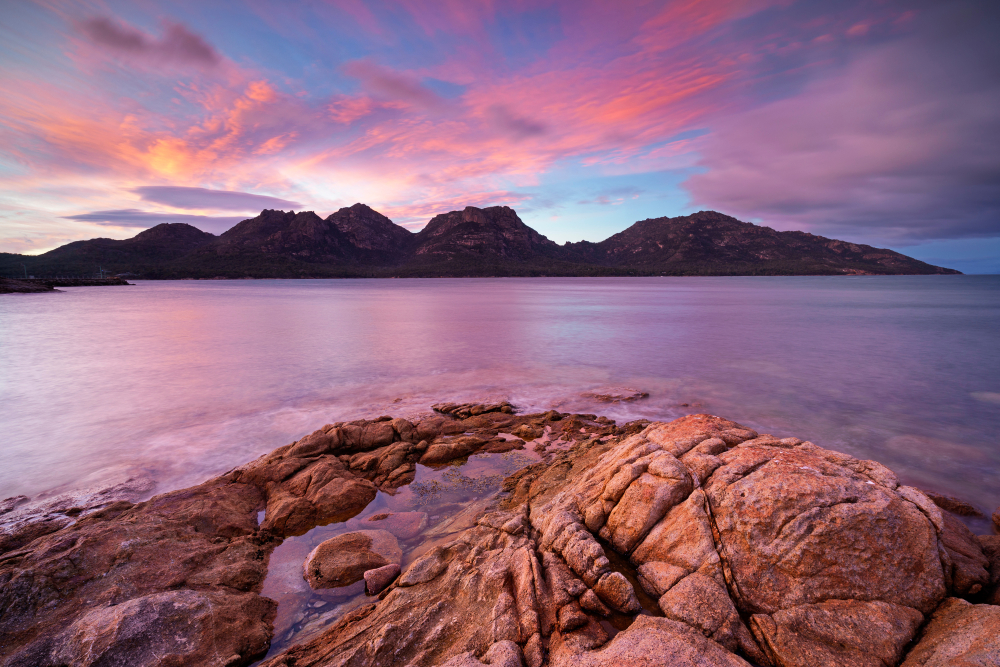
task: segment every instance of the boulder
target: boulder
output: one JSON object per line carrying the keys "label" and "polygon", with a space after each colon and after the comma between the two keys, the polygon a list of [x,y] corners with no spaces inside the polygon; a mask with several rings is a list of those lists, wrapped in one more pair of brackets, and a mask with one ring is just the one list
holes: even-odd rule
{"label": "boulder", "polygon": [[929,497],[932,501],[942,509],[960,516],[983,517],[983,513],[976,507],[965,501],[950,495],[931,491],[924,490],[923,493]]}
{"label": "boulder", "polygon": [[974,605],[958,598],[948,598],[935,611],[916,646],[912,648],[901,667],[991,667],[1000,664],[1000,607],[992,605]]}
{"label": "boulder", "polygon": [[398,563],[390,563],[390,564],[364,572],[365,587],[367,595],[376,595],[386,588],[400,573],[400,567]]}
{"label": "boulder", "polygon": [[957,518],[946,512],[944,516],[945,529],[941,535],[941,542],[948,555],[950,563],[945,563],[946,582],[950,592],[957,596],[974,596],[990,583],[989,563],[976,536]]}
{"label": "boulder", "polygon": [[738,605],[745,613],[772,613],[792,607],[832,599],[880,600],[930,614],[945,594],[945,577],[939,556],[937,528],[921,507],[868,477],[826,459],[817,447],[755,445],[751,441],[720,455],[724,463],[705,484],[705,491],[739,598]]}
{"label": "boulder", "polygon": [[609,572],[602,576],[594,587],[594,591],[606,604],[619,612],[633,614],[641,610],[641,606],[631,584],[621,572]]}
{"label": "boulder", "polygon": [[470,455],[488,442],[475,436],[460,436],[444,441],[434,441],[420,458],[420,463],[424,465],[431,465],[444,463]]}
{"label": "boulder", "polygon": [[984,555],[987,559],[989,563],[988,569],[990,577],[987,589],[983,596],[985,602],[995,605],[1000,605],[1000,535],[988,535],[986,536],[977,536],[977,540],[981,547]]}
{"label": "boulder", "polygon": [[728,651],[689,626],[671,619],[639,616],[627,629],[617,634],[609,643],[599,650],[589,652],[573,651],[562,642],[553,647],[551,665],[555,667],[617,667],[625,665],[632,667],[661,667],[667,665],[671,667],[750,667],[749,663]]}
{"label": "boulder", "polygon": [[346,533],[327,540],[320,544],[308,555],[304,564],[304,576],[313,589],[333,588],[347,586],[361,580],[367,571],[377,569],[387,565],[394,564],[398,567],[402,554],[395,537],[389,532],[382,530],[365,530]]}
{"label": "boulder", "polygon": [[802,605],[783,609],[771,615],[757,614],[751,618],[752,631],[773,663],[782,667],[814,667],[818,665],[834,665],[848,667],[881,667],[898,664],[907,645],[912,639],[923,620],[923,615],[915,609],[883,602],[865,602],[853,600],[830,600],[824,602]]}

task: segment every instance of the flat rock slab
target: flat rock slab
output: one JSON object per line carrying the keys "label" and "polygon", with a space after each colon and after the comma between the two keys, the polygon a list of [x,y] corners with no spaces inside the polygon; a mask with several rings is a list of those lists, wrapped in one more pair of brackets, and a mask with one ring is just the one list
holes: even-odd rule
{"label": "flat rock slab", "polygon": [[394,563],[398,566],[401,560],[402,552],[395,537],[389,532],[382,530],[366,530],[343,534],[325,541],[315,548],[308,556],[304,564],[304,576],[313,589],[334,588],[350,585],[362,579],[366,571],[373,570]]}

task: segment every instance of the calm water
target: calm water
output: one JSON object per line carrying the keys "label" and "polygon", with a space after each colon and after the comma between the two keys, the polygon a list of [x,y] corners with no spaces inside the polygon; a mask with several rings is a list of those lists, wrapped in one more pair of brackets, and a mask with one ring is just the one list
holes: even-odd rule
{"label": "calm water", "polygon": [[[138,472],[157,479],[157,492],[194,483],[232,468],[331,421],[386,414],[416,416],[436,401],[507,398],[529,410],[555,409],[601,413],[617,419],[669,419],[694,411],[718,414],[777,435],[793,435],[888,464],[908,482],[961,496],[991,511],[1000,501],[1000,276],[942,277],[550,279],[150,282],[122,288],[68,288],[64,294],[0,296],[0,497],[69,487]],[[579,394],[603,385],[625,385],[650,392],[650,398],[631,404],[600,404]]]}

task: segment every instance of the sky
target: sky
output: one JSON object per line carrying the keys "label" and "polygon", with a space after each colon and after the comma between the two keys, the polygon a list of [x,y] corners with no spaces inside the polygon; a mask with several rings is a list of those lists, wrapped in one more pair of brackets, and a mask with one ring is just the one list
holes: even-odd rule
{"label": "sky", "polygon": [[434,215],[471,206],[511,205],[526,223],[557,242],[603,239],[642,219],[712,210],[781,230],[798,230],[891,249],[969,273],[1000,273],[1000,17],[996,1],[638,0],[634,2],[577,0],[314,0],[298,2],[187,0],[11,0],[0,15],[0,251],[37,254],[71,241],[96,237],[127,238],[160,222],[186,222],[216,235],[265,208],[315,211],[322,216],[361,201],[415,232]]}

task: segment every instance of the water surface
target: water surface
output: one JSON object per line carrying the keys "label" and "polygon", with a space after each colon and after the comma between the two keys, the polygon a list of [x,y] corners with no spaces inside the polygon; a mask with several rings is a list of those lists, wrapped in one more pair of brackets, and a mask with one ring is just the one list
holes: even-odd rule
{"label": "water surface", "polygon": [[[525,409],[592,412],[618,419],[671,419],[693,411],[718,414],[781,437],[791,435],[887,464],[911,484],[958,495],[988,510],[1000,505],[1000,276],[922,276],[918,277],[448,279],[308,281],[210,281],[142,282],[133,287],[68,287],[64,293],[0,296],[0,497],[37,493],[138,473],[154,477],[159,492],[192,484],[230,469],[329,422],[385,414],[416,417],[437,401],[506,398]],[[648,400],[605,405],[580,393],[609,384],[648,390]]]}

